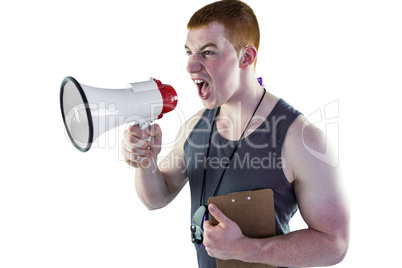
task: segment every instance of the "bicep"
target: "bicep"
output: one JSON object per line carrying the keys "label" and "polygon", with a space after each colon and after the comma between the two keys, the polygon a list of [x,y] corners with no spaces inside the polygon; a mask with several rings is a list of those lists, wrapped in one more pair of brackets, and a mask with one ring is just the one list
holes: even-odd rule
{"label": "bicep", "polygon": [[[314,127],[308,129],[304,129],[305,133],[304,138],[297,147],[298,148],[295,154],[294,175],[295,173],[294,188],[300,210],[302,216],[309,228],[327,234],[336,238],[348,239],[349,227],[349,207],[339,168],[331,165],[325,160],[332,157],[336,157],[334,150],[326,139],[325,133]],[[306,147],[314,150],[322,154],[312,154]],[[326,159],[319,157],[325,152]]]}
{"label": "bicep", "polygon": [[329,234],[334,234],[339,231],[341,232],[345,231],[347,227],[349,210],[346,195],[340,180],[340,176],[338,172],[334,170],[328,170],[316,166],[312,169],[316,170],[307,173],[305,177],[298,178],[294,183],[294,188],[300,211],[301,214],[307,225],[312,229]]}

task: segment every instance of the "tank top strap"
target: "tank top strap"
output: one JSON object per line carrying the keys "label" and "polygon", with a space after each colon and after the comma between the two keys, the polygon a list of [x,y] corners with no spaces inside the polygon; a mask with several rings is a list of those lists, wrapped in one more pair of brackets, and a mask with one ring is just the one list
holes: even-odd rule
{"label": "tank top strap", "polygon": [[281,149],[289,127],[299,115],[303,114],[295,109],[284,100],[279,98],[279,100],[268,117],[267,116],[266,124],[270,124],[266,127],[270,129],[269,134],[274,141],[279,145],[279,149]]}

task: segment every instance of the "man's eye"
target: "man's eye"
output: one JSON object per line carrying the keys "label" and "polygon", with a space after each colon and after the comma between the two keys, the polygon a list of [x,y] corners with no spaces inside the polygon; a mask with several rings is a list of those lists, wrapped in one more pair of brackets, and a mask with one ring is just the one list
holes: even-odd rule
{"label": "man's eye", "polygon": [[186,54],[190,56],[191,54],[192,56],[192,52],[188,50],[187,49]]}
{"label": "man's eye", "polygon": [[203,51],[202,54],[205,55],[211,55],[214,53],[211,51],[205,50],[207,51]]}

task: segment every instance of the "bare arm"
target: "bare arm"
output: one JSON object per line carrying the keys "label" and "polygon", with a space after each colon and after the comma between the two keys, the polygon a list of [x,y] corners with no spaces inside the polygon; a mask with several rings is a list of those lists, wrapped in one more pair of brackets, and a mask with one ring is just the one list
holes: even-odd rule
{"label": "bare arm", "polygon": [[[346,196],[343,189],[338,169],[329,165],[312,155],[306,150],[305,145],[318,151],[330,150],[326,144],[326,139],[323,133],[312,125],[304,129],[304,142],[301,138],[302,123],[300,119],[296,124],[292,125],[286,139],[283,154],[287,164],[291,165],[286,175],[293,183],[301,214],[308,226],[307,229],[297,231],[281,236],[264,239],[252,239],[244,237],[236,224],[225,218],[218,208],[210,212],[219,216],[224,224],[215,226],[206,225],[206,245],[208,252],[218,258],[229,259],[237,259],[249,262],[265,263],[276,266],[288,266],[295,267],[332,265],[342,261],[347,251],[349,236],[349,209]],[[233,241],[224,241],[224,237],[230,236]],[[226,250],[221,248],[225,247],[222,243],[226,243]],[[332,152],[326,151],[327,155]],[[218,240],[221,235],[222,240]]]}

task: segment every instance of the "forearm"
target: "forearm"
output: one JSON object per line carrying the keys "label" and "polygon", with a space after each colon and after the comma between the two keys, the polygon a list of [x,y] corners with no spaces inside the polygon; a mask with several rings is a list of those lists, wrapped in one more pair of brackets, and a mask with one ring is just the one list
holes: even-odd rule
{"label": "forearm", "polygon": [[163,175],[158,168],[155,160],[150,163],[145,167],[141,167],[136,169],[135,174],[135,185],[137,194],[144,205],[150,210],[158,209],[164,207],[168,202],[169,195],[169,191],[168,186],[165,180]]}
{"label": "forearm", "polygon": [[347,248],[347,243],[341,239],[337,239],[327,234],[311,229],[297,231],[281,236],[264,239],[253,239],[245,238],[239,248],[239,259],[248,262],[264,263],[275,266],[300,267],[323,266],[333,265],[340,262],[345,256]]}

